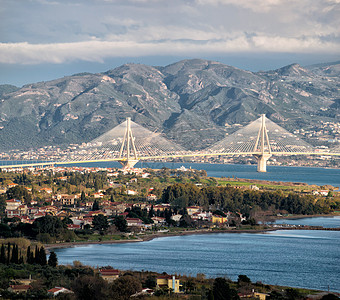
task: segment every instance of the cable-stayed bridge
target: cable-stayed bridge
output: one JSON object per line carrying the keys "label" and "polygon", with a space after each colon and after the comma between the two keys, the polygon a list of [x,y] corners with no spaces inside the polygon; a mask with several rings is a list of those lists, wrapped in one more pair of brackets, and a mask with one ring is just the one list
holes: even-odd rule
{"label": "cable-stayed bridge", "polygon": [[124,122],[90,142],[82,145],[73,147],[73,149],[64,153],[62,157],[48,161],[29,161],[22,163],[1,165],[0,168],[13,168],[46,165],[60,165],[93,162],[118,161],[126,168],[131,168],[140,160],[154,160],[172,158],[203,156],[251,155],[257,159],[258,163],[257,171],[262,172],[266,172],[266,163],[269,158],[274,155],[335,155],[340,156],[340,151],[332,153],[319,151],[293,134],[284,129],[263,115],[260,118],[213,145],[201,151],[187,151],[182,147],[168,140],[159,133],[150,131],[127,118]]}

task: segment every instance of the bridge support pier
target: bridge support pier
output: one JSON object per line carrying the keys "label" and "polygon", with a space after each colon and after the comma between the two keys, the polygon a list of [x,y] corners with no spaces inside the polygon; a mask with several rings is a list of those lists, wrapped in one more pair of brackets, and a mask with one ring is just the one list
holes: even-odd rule
{"label": "bridge support pier", "polygon": [[124,160],[120,160],[118,161],[123,167],[123,169],[129,169],[133,168],[135,164],[140,160],[136,159],[138,160],[134,159],[128,159]]}
{"label": "bridge support pier", "polygon": [[254,156],[257,160],[258,163],[257,168],[257,172],[266,172],[266,163],[268,159],[272,156],[272,154],[266,153],[262,154],[254,154]]}

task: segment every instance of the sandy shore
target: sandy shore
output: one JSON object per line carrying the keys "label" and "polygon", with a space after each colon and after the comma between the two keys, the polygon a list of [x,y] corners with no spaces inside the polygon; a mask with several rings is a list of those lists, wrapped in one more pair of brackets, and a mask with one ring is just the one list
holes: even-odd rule
{"label": "sandy shore", "polygon": [[79,246],[84,246],[94,244],[115,244],[128,243],[143,242],[152,240],[156,238],[177,236],[194,235],[206,234],[227,233],[260,233],[281,230],[321,230],[340,231],[340,228],[325,228],[312,226],[294,227],[289,226],[285,227],[273,227],[254,229],[234,229],[216,230],[206,229],[196,230],[192,230],[176,232],[158,232],[151,234],[134,236],[134,238],[128,239],[115,240],[97,241],[88,241],[70,242],[51,244],[44,244],[45,249],[50,250],[56,248],[65,248]]}

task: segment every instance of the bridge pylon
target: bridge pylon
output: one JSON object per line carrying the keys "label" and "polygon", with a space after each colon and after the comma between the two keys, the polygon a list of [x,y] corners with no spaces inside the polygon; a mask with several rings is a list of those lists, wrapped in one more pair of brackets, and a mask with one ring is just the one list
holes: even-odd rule
{"label": "bridge pylon", "polygon": [[[137,153],[131,128],[131,118],[129,117],[127,118],[126,119],[126,128],[123,140],[121,146],[119,154],[119,158],[118,162],[123,166],[123,168],[129,169],[133,168],[133,167],[139,160],[137,156]],[[124,157],[124,152],[126,152],[126,157]]]}
{"label": "bridge pylon", "polygon": [[267,130],[265,122],[265,114],[261,114],[261,126],[258,132],[258,133],[255,145],[253,151],[256,152],[260,152],[252,155],[256,158],[258,163],[257,167],[257,171],[260,172],[266,172],[266,163],[268,159],[272,156],[271,149],[268,136]]}

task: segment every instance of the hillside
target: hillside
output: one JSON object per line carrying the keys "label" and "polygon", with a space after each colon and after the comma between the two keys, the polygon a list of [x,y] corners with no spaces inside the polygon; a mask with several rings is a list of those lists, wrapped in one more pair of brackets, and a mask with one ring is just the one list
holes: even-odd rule
{"label": "hillside", "polygon": [[339,101],[339,62],[312,66],[307,68],[294,64],[276,70],[254,73],[212,61],[195,59],[181,61],[165,67],[157,67],[135,64],[127,64],[103,73],[94,74],[82,73],[46,82],[42,82],[25,85],[21,88],[0,84],[0,149],[5,150],[49,145],[87,142],[116,126],[129,116],[137,123],[153,131],[162,131],[171,139],[187,148],[194,149],[203,148],[223,138],[227,132],[231,132],[257,118],[263,113],[272,120],[290,131],[318,124],[320,120],[334,122],[339,122],[340,110]]}

